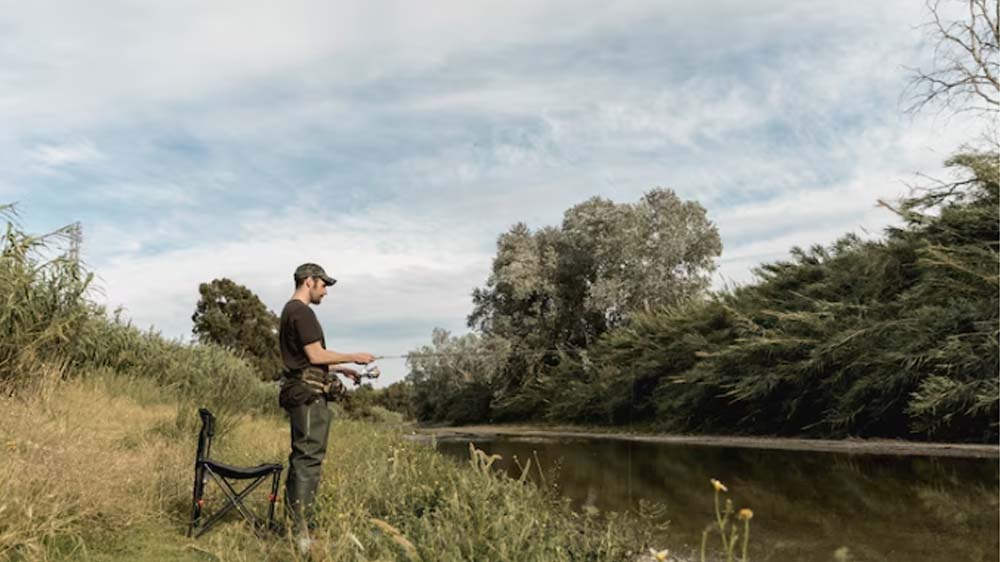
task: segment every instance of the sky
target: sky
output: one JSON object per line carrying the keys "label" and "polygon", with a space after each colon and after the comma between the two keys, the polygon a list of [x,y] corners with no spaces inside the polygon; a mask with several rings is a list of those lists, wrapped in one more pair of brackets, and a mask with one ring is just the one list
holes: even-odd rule
{"label": "sky", "polygon": [[[398,356],[428,343],[434,326],[463,334],[474,288],[485,284],[498,235],[521,220],[533,228],[559,224],[564,210],[593,196],[631,203],[656,186],[703,204],[724,241],[713,286],[752,283],[754,265],[786,258],[791,247],[828,244],[850,231],[872,239],[895,220],[876,200],[904,197],[922,174],[947,178],[942,162],[976,134],[978,124],[968,117],[905,113],[908,67],[930,66],[934,49],[920,25],[929,17],[921,0],[849,1],[546,1],[332,2],[326,1],[0,2],[0,203],[16,202],[22,226],[39,234],[79,220],[84,230],[83,259],[96,276],[94,300],[123,309],[135,325],[189,340],[198,284],[224,276],[250,288],[277,312],[292,294],[291,273],[302,262],[321,263],[339,282],[317,310],[330,349]],[[382,385],[406,376],[403,360],[385,359]]]}

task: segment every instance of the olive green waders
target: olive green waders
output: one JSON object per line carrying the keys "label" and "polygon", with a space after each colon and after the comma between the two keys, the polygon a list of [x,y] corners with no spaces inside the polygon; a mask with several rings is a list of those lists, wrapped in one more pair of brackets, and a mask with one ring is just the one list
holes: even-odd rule
{"label": "olive green waders", "polygon": [[296,533],[308,533],[308,525],[313,521],[315,500],[321,475],[322,464],[326,451],[329,431],[332,415],[327,406],[327,399],[320,397],[310,403],[286,408],[289,414],[291,430],[291,453],[289,457],[289,466],[286,483],[285,499],[286,513],[290,514]]}

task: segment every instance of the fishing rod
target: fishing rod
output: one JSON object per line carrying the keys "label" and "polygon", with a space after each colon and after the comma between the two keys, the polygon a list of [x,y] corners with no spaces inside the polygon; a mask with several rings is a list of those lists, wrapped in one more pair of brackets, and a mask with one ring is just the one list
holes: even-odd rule
{"label": "fishing rod", "polygon": [[[413,357],[417,358],[430,357],[469,356],[499,356],[506,352],[496,351],[466,351],[464,352],[411,352],[406,354],[390,355],[377,355],[374,359],[407,359]],[[522,356],[527,355],[531,356],[538,355],[543,355],[553,353],[566,353],[567,349],[543,349],[539,350],[517,352],[517,354]]]}
{"label": "fishing rod", "polygon": [[[433,357],[494,356],[500,356],[503,352],[497,351],[467,351],[463,352],[412,352],[407,354],[385,355],[378,355],[358,373],[358,378],[355,382],[356,386],[361,384],[362,379],[374,380],[380,376],[381,372],[375,361],[382,359],[403,359]],[[551,353],[562,353],[566,351],[562,349],[545,349],[517,353],[518,355],[525,356],[545,355]]]}

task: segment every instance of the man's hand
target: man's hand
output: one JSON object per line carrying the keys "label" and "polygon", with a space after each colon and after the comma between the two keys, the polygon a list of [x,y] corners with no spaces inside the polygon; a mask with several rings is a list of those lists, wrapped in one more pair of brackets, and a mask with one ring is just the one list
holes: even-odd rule
{"label": "man's hand", "polygon": [[354,354],[354,358],[353,362],[359,364],[367,364],[372,362],[376,359],[373,354],[362,352]]}
{"label": "man's hand", "polygon": [[336,371],[345,376],[351,379],[354,383],[356,385],[360,384],[361,378],[358,372],[353,369],[345,367],[337,367]]}

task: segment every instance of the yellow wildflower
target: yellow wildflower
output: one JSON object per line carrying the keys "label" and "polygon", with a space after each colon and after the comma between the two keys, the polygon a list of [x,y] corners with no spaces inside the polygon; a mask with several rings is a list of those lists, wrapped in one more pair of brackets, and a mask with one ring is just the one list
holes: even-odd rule
{"label": "yellow wildflower", "polygon": [[748,508],[743,508],[739,510],[738,515],[739,519],[744,520],[748,520],[752,519],[753,515],[753,511]]}
{"label": "yellow wildflower", "polygon": [[724,484],[718,480],[713,478],[710,481],[715,491],[728,492],[728,488]]}
{"label": "yellow wildflower", "polygon": [[657,551],[650,547],[649,551],[652,557],[658,562],[667,562],[669,555],[667,548],[661,551]]}

